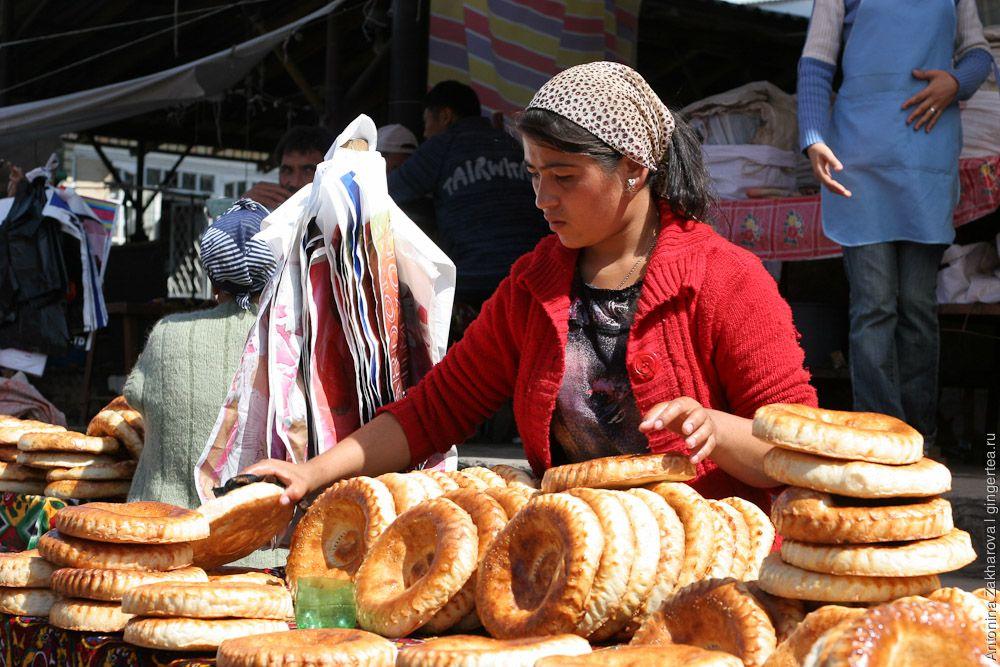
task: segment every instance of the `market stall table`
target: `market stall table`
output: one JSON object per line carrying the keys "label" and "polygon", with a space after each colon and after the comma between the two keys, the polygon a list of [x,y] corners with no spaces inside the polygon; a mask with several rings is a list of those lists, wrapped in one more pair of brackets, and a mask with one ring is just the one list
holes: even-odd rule
{"label": "market stall table", "polygon": [[[822,229],[820,194],[808,196],[766,199],[720,200],[717,230],[734,243],[753,252],[763,260],[809,260],[836,257],[841,254],[840,246],[825,236]],[[1000,157],[961,159],[959,174],[961,186],[961,197],[954,213],[954,225],[958,227],[986,215],[1000,207]]]}

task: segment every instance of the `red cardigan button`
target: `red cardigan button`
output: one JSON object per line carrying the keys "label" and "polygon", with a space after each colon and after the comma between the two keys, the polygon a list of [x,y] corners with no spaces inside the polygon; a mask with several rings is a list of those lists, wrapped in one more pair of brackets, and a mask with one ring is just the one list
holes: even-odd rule
{"label": "red cardigan button", "polygon": [[632,368],[636,376],[642,380],[646,381],[653,378],[659,369],[658,355],[654,353],[644,352],[637,355],[634,359],[632,364]]}

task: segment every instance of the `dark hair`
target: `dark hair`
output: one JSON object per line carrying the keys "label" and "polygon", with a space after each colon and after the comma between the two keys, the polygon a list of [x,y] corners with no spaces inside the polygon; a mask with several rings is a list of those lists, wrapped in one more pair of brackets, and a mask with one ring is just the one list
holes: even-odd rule
{"label": "dark hair", "polygon": [[283,155],[287,152],[307,153],[315,151],[325,155],[337,137],[328,129],[322,126],[292,126],[281,138],[276,148],[273,156],[276,162],[280,162]]}
{"label": "dark hair", "polygon": [[445,108],[451,108],[460,118],[481,116],[481,105],[477,94],[470,86],[454,80],[446,80],[437,84],[428,91],[423,100],[423,107],[436,112]]}
{"label": "dark hair", "polygon": [[[657,171],[652,173],[649,183],[655,197],[666,200],[675,214],[682,217],[705,221],[716,200],[709,174],[704,165],[700,139],[691,126],[676,112],[672,111],[675,122],[668,149],[658,165]],[[521,113],[517,120],[517,130],[538,142],[560,151],[586,155],[594,159],[610,173],[624,156],[618,151],[573,121],[548,110],[533,108]]]}

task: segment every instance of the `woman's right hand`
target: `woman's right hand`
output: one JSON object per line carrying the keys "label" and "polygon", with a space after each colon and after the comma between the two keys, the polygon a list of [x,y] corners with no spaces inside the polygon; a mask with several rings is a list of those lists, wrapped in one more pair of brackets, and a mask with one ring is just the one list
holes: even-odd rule
{"label": "woman's right hand", "polygon": [[260,476],[273,475],[285,484],[285,489],[280,501],[283,506],[297,503],[307,494],[314,490],[314,483],[308,463],[296,464],[276,459],[267,459],[254,464],[240,472]]}
{"label": "woman's right hand", "polygon": [[844,168],[831,149],[824,142],[818,142],[808,146],[807,153],[810,160],[813,172],[817,179],[833,193],[850,198],[853,194],[831,176],[833,171],[840,171]]}

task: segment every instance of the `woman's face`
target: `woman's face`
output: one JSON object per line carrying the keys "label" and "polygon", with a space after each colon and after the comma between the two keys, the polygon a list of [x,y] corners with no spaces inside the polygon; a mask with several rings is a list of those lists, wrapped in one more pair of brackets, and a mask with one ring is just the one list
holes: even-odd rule
{"label": "woman's face", "polygon": [[629,165],[627,160],[622,160],[616,169],[609,172],[593,158],[584,155],[562,152],[523,136],[522,139],[526,166],[536,195],[536,206],[542,211],[550,229],[557,235],[564,246],[571,248],[584,248],[597,245],[622,231],[630,222],[626,214],[631,197],[625,189],[626,172]]}

